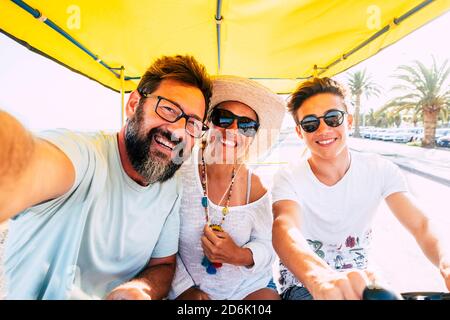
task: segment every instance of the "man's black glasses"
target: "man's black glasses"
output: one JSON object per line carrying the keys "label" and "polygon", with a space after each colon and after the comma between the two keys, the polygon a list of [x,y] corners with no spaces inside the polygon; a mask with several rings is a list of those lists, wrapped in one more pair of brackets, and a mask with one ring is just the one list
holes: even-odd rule
{"label": "man's black glasses", "polygon": [[139,89],[138,90],[139,94],[146,98],[151,97],[158,98],[155,107],[155,111],[162,119],[171,123],[176,122],[182,118],[186,119],[185,129],[188,134],[195,138],[200,138],[210,128],[200,120],[192,116],[187,115],[183,110],[177,103],[170,100],[161,96],[156,96],[146,93]]}

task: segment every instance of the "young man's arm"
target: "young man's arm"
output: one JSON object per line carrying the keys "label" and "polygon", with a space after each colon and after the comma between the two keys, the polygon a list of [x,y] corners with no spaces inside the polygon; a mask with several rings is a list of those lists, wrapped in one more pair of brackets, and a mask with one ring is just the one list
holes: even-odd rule
{"label": "young man's arm", "polygon": [[403,225],[415,238],[424,253],[432,263],[439,267],[441,273],[445,280],[446,286],[450,291],[450,244],[444,245],[443,236],[436,225],[425,215],[423,211],[418,208],[407,194],[403,192],[397,192],[390,195],[386,198],[386,202],[396,217]]}
{"label": "young man's arm", "polygon": [[300,207],[295,201],[289,200],[283,200],[273,203],[274,221],[272,235],[273,246],[283,264],[305,285],[315,299],[361,299],[362,293],[368,282],[366,274],[358,270],[345,273],[335,271],[323,260],[312,251],[307,242],[300,232],[302,220]]}
{"label": "young man's arm", "polygon": [[14,216],[18,213],[31,206],[57,197],[67,192],[73,185],[75,178],[75,170],[69,158],[57,147],[46,141],[35,137],[28,131],[13,117],[0,109],[0,223]]}
{"label": "young man's arm", "polygon": [[113,290],[107,297],[108,300],[159,300],[164,298],[168,295],[171,283],[175,272],[176,262],[176,255],[162,258],[154,258],[150,259],[148,266],[134,279],[121,285]]}

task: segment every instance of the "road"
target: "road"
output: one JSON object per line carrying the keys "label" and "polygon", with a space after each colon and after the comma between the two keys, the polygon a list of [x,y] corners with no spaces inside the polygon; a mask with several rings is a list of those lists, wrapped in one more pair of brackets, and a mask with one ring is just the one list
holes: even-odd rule
{"label": "road", "polygon": [[[381,277],[393,287],[401,292],[422,291],[447,291],[437,268],[429,262],[419,248],[413,237],[401,226],[383,201],[380,205],[373,224],[373,236],[371,259],[378,266],[377,270]],[[432,175],[419,175],[403,170],[411,193],[417,202],[437,224],[446,230],[450,230],[450,186],[429,178],[434,175],[442,176],[444,172],[450,165],[446,158],[450,153],[445,151],[440,152],[391,143],[351,138],[348,145],[355,150],[370,151],[379,153],[392,160],[396,154],[405,163],[432,173]],[[305,151],[305,145],[293,134],[288,134],[274,149],[269,156],[256,166],[256,171],[267,185],[271,186],[273,174],[283,165],[298,160]],[[433,162],[417,165],[417,159],[423,162],[427,159]],[[450,245],[450,238],[445,241]]]}

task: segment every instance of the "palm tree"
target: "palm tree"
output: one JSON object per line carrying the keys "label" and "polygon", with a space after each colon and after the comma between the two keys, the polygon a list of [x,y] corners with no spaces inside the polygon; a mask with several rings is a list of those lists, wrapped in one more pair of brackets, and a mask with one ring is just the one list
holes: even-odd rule
{"label": "palm tree", "polygon": [[361,97],[364,93],[366,99],[372,96],[378,96],[380,93],[380,86],[373,82],[370,75],[366,74],[366,69],[361,71],[357,71],[350,73],[347,79],[348,86],[351,92],[353,102],[355,106],[354,115],[353,114],[355,128],[353,136],[356,137],[360,137],[360,133],[359,129],[361,100]]}
{"label": "palm tree", "polygon": [[450,104],[450,87],[445,83],[450,73],[450,68],[447,59],[442,65],[438,65],[433,57],[433,65],[429,68],[419,61],[414,61],[412,65],[403,65],[398,67],[397,74],[393,76],[400,80],[401,84],[394,86],[392,90],[400,90],[405,94],[395,98],[382,109],[395,108],[397,113],[403,110],[414,110],[414,114],[417,118],[422,117],[424,125],[424,136],[422,143],[422,147],[434,147],[435,143],[435,134],[438,117],[446,118],[446,114]]}

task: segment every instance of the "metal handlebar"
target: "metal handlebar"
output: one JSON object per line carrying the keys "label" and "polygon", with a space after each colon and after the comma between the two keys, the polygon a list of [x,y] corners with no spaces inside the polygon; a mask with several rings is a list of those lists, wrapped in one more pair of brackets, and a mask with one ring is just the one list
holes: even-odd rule
{"label": "metal handlebar", "polygon": [[450,300],[450,293],[442,292],[408,292],[400,294],[390,290],[380,287],[366,287],[363,292],[363,300]]}

